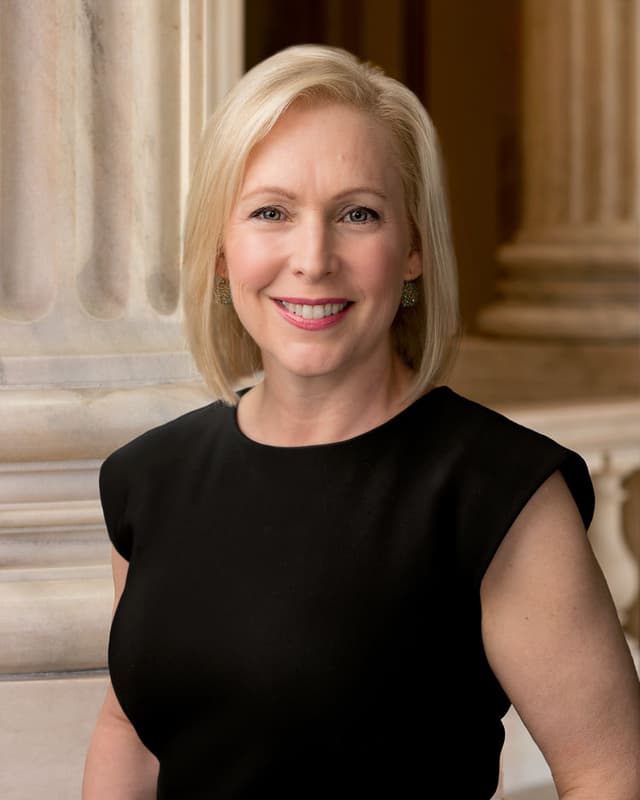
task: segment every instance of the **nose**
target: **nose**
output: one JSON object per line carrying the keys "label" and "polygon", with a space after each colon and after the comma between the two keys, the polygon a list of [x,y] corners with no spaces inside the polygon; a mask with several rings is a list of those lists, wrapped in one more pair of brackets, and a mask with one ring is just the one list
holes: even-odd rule
{"label": "nose", "polygon": [[333,252],[332,237],[329,224],[317,214],[300,221],[293,244],[293,251],[291,255],[291,266],[295,274],[310,281],[317,281],[334,272],[337,265],[337,259]]}

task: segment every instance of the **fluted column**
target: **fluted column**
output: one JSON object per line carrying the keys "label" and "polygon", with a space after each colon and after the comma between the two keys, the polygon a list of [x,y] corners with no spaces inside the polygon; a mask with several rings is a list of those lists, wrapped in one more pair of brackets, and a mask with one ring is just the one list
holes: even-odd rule
{"label": "fluted column", "polygon": [[242,4],[231,0],[4,0],[0,1],[0,405],[0,535],[4,552],[0,564],[0,674],[104,667],[104,644],[111,599],[107,542],[97,498],[96,472],[103,457],[119,444],[150,427],[209,400],[185,350],[179,307],[179,261],[182,218],[193,158],[204,123],[220,97],[242,73]]}
{"label": "fluted column", "polygon": [[[239,5],[231,0],[143,1],[4,0],[0,7],[0,103],[2,118],[0,204],[0,386],[91,384],[96,382],[177,380],[191,376],[178,314],[178,274],[181,216],[194,151],[205,118],[223,91],[239,76],[241,67]],[[162,362],[157,354],[173,354]]]}
{"label": "fluted column", "polygon": [[179,308],[179,260],[182,218],[193,158],[206,117],[242,71],[242,3],[237,0],[0,0],[0,497],[0,709],[0,750],[12,769],[0,771],[1,797],[79,797],[84,755],[104,690],[107,634],[113,596],[108,543],[98,499],[97,472],[104,455],[140,432],[209,401],[185,350]]}
{"label": "fluted column", "polygon": [[478,324],[482,332],[507,336],[589,341],[639,341],[640,333],[640,0],[522,0],[522,192],[521,225],[513,241],[501,249],[497,300],[479,312]]}

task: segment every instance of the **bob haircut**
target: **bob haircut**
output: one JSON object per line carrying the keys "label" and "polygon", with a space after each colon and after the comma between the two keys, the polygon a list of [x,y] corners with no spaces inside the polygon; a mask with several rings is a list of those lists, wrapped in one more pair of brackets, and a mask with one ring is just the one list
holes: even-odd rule
{"label": "bob haircut", "polygon": [[237,386],[263,368],[259,348],[241,323],[231,304],[220,304],[215,301],[216,268],[223,249],[223,233],[242,185],[247,158],[255,145],[267,135],[284,112],[299,98],[314,103],[341,103],[358,109],[388,127],[404,189],[407,214],[415,245],[422,255],[423,273],[415,282],[419,301],[411,308],[400,307],[390,329],[395,350],[415,374],[410,393],[416,398],[440,378],[454,359],[461,331],[458,304],[457,272],[451,239],[446,194],[437,136],[431,121],[420,101],[406,86],[340,48],[301,44],[281,51],[255,66],[232,88],[207,123],[196,161],[186,208],[182,273],[182,289],[186,336],[197,367],[214,396],[230,404],[238,403]]}

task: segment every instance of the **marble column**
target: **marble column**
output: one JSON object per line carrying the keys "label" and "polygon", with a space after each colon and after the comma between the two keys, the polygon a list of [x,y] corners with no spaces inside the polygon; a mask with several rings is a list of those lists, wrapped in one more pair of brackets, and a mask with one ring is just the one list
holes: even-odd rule
{"label": "marble column", "polygon": [[[59,700],[62,714],[77,721],[78,709],[68,710],[88,690],[73,683],[105,668],[107,632],[112,600],[108,545],[97,494],[97,471],[104,456],[120,444],[151,426],[210,401],[185,350],[179,302],[179,262],[184,204],[194,155],[204,122],[220,97],[241,74],[243,58],[243,4],[232,0],[4,0],[0,5],[0,622],[0,706],[16,710],[0,743],[16,769],[0,779],[1,797],[45,796],[37,782],[59,773],[61,784],[47,784],[47,796],[79,796],[79,776],[45,763],[33,770],[36,731],[55,730],[56,720],[46,716]],[[43,700],[26,716],[19,709],[27,678]],[[88,731],[88,718],[77,730]]]}
{"label": "marble column", "polygon": [[501,248],[497,300],[480,311],[477,324],[483,333],[513,337],[588,342],[638,342],[640,338],[640,0],[522,0],[522,194],[521,223],[514,240]]}

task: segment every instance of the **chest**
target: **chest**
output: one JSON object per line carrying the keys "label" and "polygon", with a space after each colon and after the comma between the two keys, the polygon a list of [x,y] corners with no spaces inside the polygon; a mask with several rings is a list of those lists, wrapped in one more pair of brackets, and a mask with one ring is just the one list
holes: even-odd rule
{"label": "chest", "polygon": [[298,718],[321,720],[332,709],[353,707],[366,697],[382,695],[390,683],[407,687],[408,675],[423,676],[434,646],[433,633],[448,608],[442,602],[442,582],[448,571],[450,536],[438,493],[404,480],[405,475],[350,470],[322,475],[296,473],[277,485],[246,473],[235,489],[220,483],[197,487],[186,482],[154,498],[142,497],[132,506],[136,545],[124,593],[110,635],[110,664],[115,691],[132,717],[146,717],[152,708],[176,719],[207,708],[207,715],[223,714],[225,708],[251,706],[252,713],[278,719],[285,707],[287,724]]}

